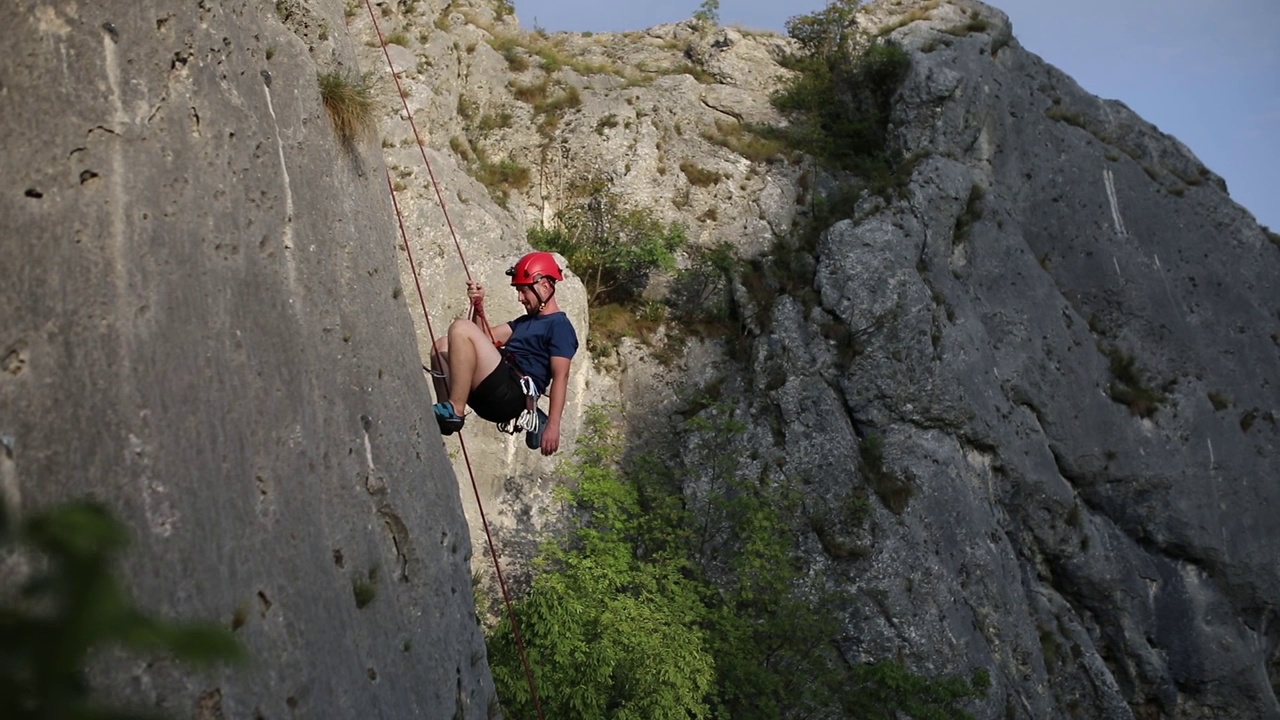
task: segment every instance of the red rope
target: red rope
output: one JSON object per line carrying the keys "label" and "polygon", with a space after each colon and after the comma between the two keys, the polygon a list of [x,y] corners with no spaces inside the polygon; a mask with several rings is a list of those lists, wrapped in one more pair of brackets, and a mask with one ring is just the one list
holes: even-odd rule
{"label": "red rope", "polygon": [[[533,671],[527,655],[511,595],[505,580],[485,510],[482,503],[479,488],[464,437],[459,433],[459,442],[479,511],[488,547],[522,664],[538,718],[545,720],[542,710]],[[421,283],[418,277],[402,215],[391,179],[390,170],[386,171],[386,180],[396,214],[401,236],[414,277],[415,284],[438,366],[443,366],[439,351],[435,345],[435,336]],[[448,377],[443,381],[448,388]],[[478,302],[473,308],[479,307]]]}
{"label": "red rope", "polygon": [[483,297],[472,298],[471,319],[483,328],[490,341],[497,347],[500,347],[489,324],[483,305]]}
{"label": "red rope", "polygon": [[442,212],[450,234],[462,263],[467,280],[473,280],[457,234],[449,216],[443,195],[425,151],[425,143],[420,134],[408,105],[404,89],[401,85],[398,74],[387,50],[387,43],[382,33],[370,0],[364,0],[389,68],[406,116],[411,128]]}
{"label": "red rope", "polygon": [[[464,437],[459,433],[460,445],[481,518],[488,547],[531,695],[538,719],[545,720],[541,706],[533,671],[523,641],[510,592],[504,578],[496,548]],[[368,11],[415,136],[439,203],[469,282],[472,278],[461,245],[449,216],[443,196],[425,151],[425,147],[404,99],[405,95],[402,89],[370,0],[364,0]],[[416,265],[389,169],[386,172],[387,185],[396,215],[401,238],[404,245],[438,367],[445,366],[436,345],[436,339]],[[484,315],[482,302],[477,298],[472,304],[472,313],[482,321],[486,332],[492,335]],[[444,383],[448,389],[449,381],[445,376]]]}

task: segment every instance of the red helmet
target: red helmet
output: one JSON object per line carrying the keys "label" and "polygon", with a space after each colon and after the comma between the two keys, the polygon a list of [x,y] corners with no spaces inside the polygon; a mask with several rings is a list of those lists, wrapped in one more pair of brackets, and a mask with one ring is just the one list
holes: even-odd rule
{"label": "red helmet", "polygon": [[511,286],[532,285],[543,277],[556,281],[563,281],[563,274],[553,255],[547,252],[532,252],[519,259],[515,265],[507,270],[506,274],[512,278]]}

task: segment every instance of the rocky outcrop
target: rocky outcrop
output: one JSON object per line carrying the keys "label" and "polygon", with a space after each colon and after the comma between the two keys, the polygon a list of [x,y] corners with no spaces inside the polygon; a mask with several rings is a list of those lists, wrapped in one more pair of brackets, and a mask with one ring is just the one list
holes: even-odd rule
{"label": "rocky outcrop", "polygon": [[247,667],[193,674],[162,657],[113,656],[93,677],[105,693],[182,717],[490,717],[497,706],[472,599],[469,539],[453,475],[428,408],[429,396],[402,291],[395,229],[374,132],[352,143],[339,143],[320,99],[317,73],[358,73],[340,2],[178,2],[18,2],[0,9],[6,40],[0,130],[6,153],[0,216],[6,240],[0,316],[0,462],[6,502],[28,512],[74,496],[101,499],[135,530],[122,572],[142,607],[167,617],[213,620],[233,629],[253,659]]}
{"label": "rocky outcrop", "polygon": [[[948,669],[992,666],[996,682],[985,717],[1280,717],[1276,698],[1279,524],[1280,458],[1276,455],[1280,253],[1249,214],[1231,203],[1221,182],[1184,147],[1115,102],[1099,100],[1016,44],[1006,17],[989,7],[945,4],[889,35],[910,51],[915,64],[895,106],[896,142],[917,164],[901,199],[863,201],[853,218],[827,230],[814,254],[819,303],[808,307],[786,298],[773,306],[769,336],[758,344],[756,377],[785,372],[786,379],[755,412],[776,406],[783,414],[787,466],[809,482],[814,503],[832,503],[892,476],[909,488],[904,506],[883,508],[844,539],[870,548],[864,557],[840,559],[813,537],[818,565],[865,598],[849,612],[855,655],[872,658],[906,651]],[[822,332],[832,322],[864,330],[848,363]],[[873,441],[883,448],[882,466],[872,467],[860,449]],[[835,469],[860,463],[856,476]]]}
{"label": "rocky outcrop", "polygon": [[[743,340],[686,337],[673,364],[631,339],[602,361],[577,363],[571,407],[621,399],[634,444],[678,449],[681,438],[655,437],[651,420],[690,410],[692,389],[711,388],[750,421],[743,457],[799,481],[806,499],[796,529],[814,577],[846,595],[842,651],[851,661],[898,657],[926,675],[989,669],[993,688],[972,710],[980,717],[1277,718],[1280,460],[1276,459],[1280,251],[1189,150],[1116,102],[1098,100],[1019,45],[1005,15],[980,3],[909,0],[871,5],[859,23],[908,50],[914,66],[894,103],[892,140],[904,159],[898,185],[835,210],[845,219],[806,242],[797,234],[860,181],[753,140],[748,124],[784,122],[767,100],[789,72],[776,63],[787,42],[776,36],[682,22],[641,32],[561,35],[522,31],[503,3],[429,0],[364,4],[287,1],[268,7],[239,2],[187,12],[153,1],[127,10],[35,2],[0,12],[15,38],[3,87],[8,172],[2,210],[14,267],[0,294],[11,310],[0,323],[0,483],[28,509],[83,493],[104,499],[140,530],[126,570],[144,605],[172,615],[223,618],[268,667],[196,677],[160,661],[103,669],[105,684],[172,711],[275,715],[475,716],[495,709],[465,563],[471,552],[448,462],[454,460],[467,504],[480,497],[513,565],[537,539],[555,464],[484,427],[467,435],[479,485],[472,494],[456,439],[438,443],[420,370],[430,339],[414,288],[421,282],[436,335],[464,308],[462,245],[472,276],[489,285],[492,319],[519,311],[500,283],[531,225],[552,222],[580,179],[598,180],[634,205],[686,225],[695,246],[729,241],[754,267],[732,290]],[[355,145],[336,142],[314,87],[316,71],[358,72],[375,77],[385,115],[378,133]],[[415,263],[400,259],[387,183],[404,213]],[[585,291],[572,280],[560,292],[585,334]]]}
{"label": "rocky outcrop", "polygon": [[[528,185],[490,188],[507,201],[505,236],[555,215],[573,178],[601,176],[631,201],[688,225],[697,244],[729,240],[773,282],[742,282],[734,295],[750,339],[745,370],[707,339],[690,341],[682,364],[657,364],[642,345],[627,342],[582,396],[588,400],[625,396],[627,417],[669,417],[694,387],[715,387],[753,423],[751,463],[777,466],[804,484],[809,522],[799,528],[816,576],[851,593],[844,650],[851,659],[904,657],[926,674],[990,669],[994,688],[975,710],[981,717],[1280,717],[1276,700],[1279,525],[1272,518],[1280,490],[1276,453],[1278,250],[1247,212],[1231,203],[1223,183],[1186,148],[1114,101],[1100,101],[1019,45],[1005,15],[979,3],[923,1],[874,3],[860,18],[861,26],[909,50],[914,68],[895,101],[892,140],[905,159],[900,185],[884,197],[866,196],[810,248],[792,242],[785,258],[773,245],[854,180],[741,143],[745,123],[780,123],[767,98],[787,72],[775,63],[786,42],[772,36],[684,23],[624,34],[526,34],[490,8],[456,4],[389,21],[409,26],[411,108],[436,133],[430,147],[476,176],[476,149],[531,169]],[[643,421],[632,424],[638,443],[655,446]],[[873,498],[870,518],[851,511]]]}

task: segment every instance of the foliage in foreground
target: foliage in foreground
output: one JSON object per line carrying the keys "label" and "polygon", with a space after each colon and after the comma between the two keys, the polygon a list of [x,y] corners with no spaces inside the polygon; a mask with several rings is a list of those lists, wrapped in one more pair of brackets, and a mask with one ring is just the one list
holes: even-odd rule
{"label": "foliage in foreground", "polygon": [[[564,532],[544,545],[531,588],[515,608],[546,716],[640,720],[675,718],[731,718],[738,720],[835,716],[890,720],[905,712],[918,719],[967,718],[962,702],[985,693],[986,678],[928,680],[895,663],[849,664],[838,650],[835,596],[806,580],[791,530],[799,502],[785,484],[745,474],[730,449],[744,427],[726,417],[693,420],[687,429],[694,438],[685,467],[672,467],[647,457],[622,465],[619,439],[597,409],[592,411],[574,459],[564,467],[560,492],[573,518]],[[490,662],[508,717],[534,718],[532,702],[509,623],[504,620],[489,634]],[[681,478],[696,471],[701,479],[683,492]]]}
{"label": "foliage in foreground", "polygon": [[29,558],[38,569],[17,588],[4,587],[0,600],[0,716],[12,720],[126,720],[152,716],[106,707],[91,698],[83,670],[95,651],[117,644],[133,651],[168,653],[181,660],[198,663],[240,660],[243,654],[227,630],[213,625],[171,623],[149,617],[134,606],[113,573],[113,562],[127,545],[127,532],[102,506],[89,503],[66,504],[27,519],[19,528],[9,528],[4,521],[5,508],[0,502],[0,556]]}

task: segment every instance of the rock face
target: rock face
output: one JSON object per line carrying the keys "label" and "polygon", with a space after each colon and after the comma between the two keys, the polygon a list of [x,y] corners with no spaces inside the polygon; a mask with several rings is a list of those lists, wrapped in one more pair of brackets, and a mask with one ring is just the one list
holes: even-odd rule
{"label": "rock face", "polygon": [[355,53],[337,1],[58,3],[23,0],[0,9],[5,38],[1,131],[6,152],[1,209],[5,249],[0,326],[0,467],[7,504],[29,511],[72,497],[97,497],[133,528],[135,538],[123,571],[141,606],[168,617],[210,619],[232,626],[254,660],[245,669],[193,674],[161,658],[128,657],[98,670],[94,680],[110,694],[182,717],[488,717],[497,706],[474,610],[468,563],[471,548],[454,478],[428,409],[430,400],[401,287],[396,231],[373,133],[352,143],[339,143],[319,96],[317,73],[355,73]]}
{"label": "rock face", "polygon": [[[895,477],[910,487],[905,507],[879,509],[865,527],[848,529],[843,540],[870,548],[858,559],[833,558],[831,538],[813,538],[818,565],[864,597],[849,610],[855,655],[874,658],[905,651],[950,669],[990,666],[996,683],[983,714],[989,717],[1280,717],[1275,694],[1278,646],[1280,456],[1276,452],[1280,253],[1248,213],[1230,203],[1222,183],[1187,150],[1115,101],[1099,101],[1015,43],[1006,17],[990,7],[936,6],[928,18],[891,32],[915,62],[894,109],[898,144],[917,164],[901,199],[864,201],[854,218],[827,230],[814,254],[819,302],[807,307],[787,297],[773,306],[769,337],[757,345],[756,377],[786,376],[754,412],[781,409],[787,466],[808,483],[815,501],[839,499]],[[865,329],[849,363],[822,333],[833,319],[849,329]],[[867,443],[883,448],[882,467],[870,467]],[[838,471],[860,463],[857,476]]]}
{"label": "rock face", "polygon": [[[1098,100],[1019,45],[1005,15],[980,3],[896,0],[869,6],[860,25],[908,50],[913,68],[894,102],[892,140],[905,159],[900,186],[855,202],[810,246],[795,238],[853,179],[755,142],[744,124],[781,122],[768,97],[789,72],[776,63],[787,42],[773,35],[679,23],[633,33],[562,35],[523,32],[503,2],[357,2],[202,3],[194,10],[154,1],[114,8],[28,1],[0,12],[14,39],[6,48],[3,218],[11,262],[0,329],[0,482],[27,509],[84,493],[106,500],[139,530],[126,570],[145,606],[179,616],[225,618],[263,662],[251,670],[194,677],[162,662],[106,668],[101,678],[130,697],[201,717],[275,715],[476,717],[495,709],[465,561],[471,556],[450,458],[472,503],[456,439],[439,444],[419,367],[430,345],[414,286],[421,282],[437,336],[464,307],[462,245],[472,276],[490,286],[491,320],[519,311],[500,281],[531,225],[553,222],[580,180],[594,180],[664,220],[685,223],[696,246],[728,241],[760,271],[732,289],[745,342],[691,337],[674,365],[630,339],[601,363],[577,362],[570,407],[620,400],[636,446],[679,448],[680,440],[642,431],[685,407],[692,389],[713,387],[749,421],[750,467],[772,467],[799,482],[806,497],[796,531],[815,578],[847,593],[841,649],[852,661],[898,658],[925,674],[990,670],[992,691],[972,709],[980,718],[1279,718],[1280,462],[1276,447],[1280,373],[1280,250],[1189,150],[1116,102]],[[480,497],[513,564],[537,538],[553,464],[483,426],[469,435]],[[360,66],[378,82],[382,137],[337,143],[314,88],[316,73]],[[399,259],[388,182],[405,217],[414,263]],[[585,290],[571,279],[561,298],[585,336]],[[372,148],[380,140],[390,179]]]}
{"label": "rock face", "polygon": [[[786,43],[774,36],[679,23],[632,34],[527,34],[483,3],[430,7],[386,22],[406,29],[418,64],[404,73],[412,113],[435,133],[429,144],[449,165],[481,178],[480,153],[530,169],[528,184],[489,184],[508,203],[495,216],[504,236],[555,216],[574,178],[603,176],[623,196],[689,228],[696,243],[732,242],[742,256],[810,278],[805,292],[736,292],[751,339],[745,369],[699,341],[675,368],[654,362],[643,347],[626,344],[581,398],[607,401],[620,391],[628,417],[669,417],[692,387],[714,385],[755,424],[747,445],[805,487],[810,520],[800,531],[816,576],[851,592],[844,649],[850,658],[906,657],[922,673],[991,670],[993,690],[974,710],[980,717],[1277,718],[1280,525],[1280,460],[1276,452],[1280,251],[1189,150],[1114,101],[1100,101],[1020,46],[1005,15],[980,3],[920,1],[874,3],[860,18],[861,26],[908,49],[914,66],[894,104],[893,137],[911,172],[890,199],[865,198],[806,252],[778,255],[773,242],[805,221],[815,198],[852,180],[757,152],[741,142],[741,123],[780,123],[767,98],[786,72],[774,62]],[[873,498],[870,519],[844,512],[860,497]]]}

